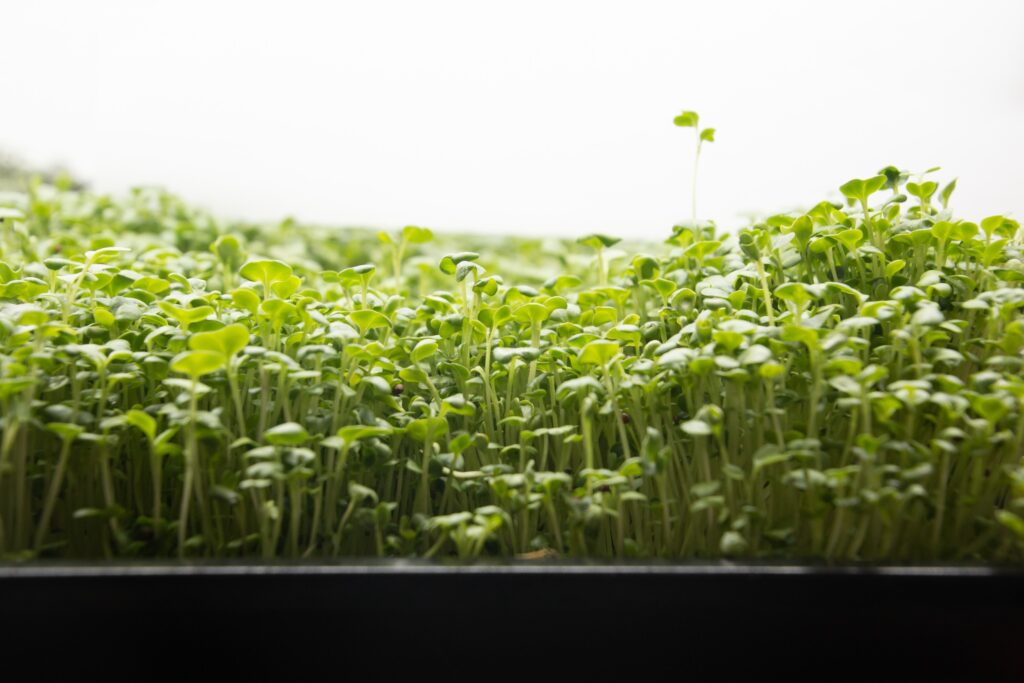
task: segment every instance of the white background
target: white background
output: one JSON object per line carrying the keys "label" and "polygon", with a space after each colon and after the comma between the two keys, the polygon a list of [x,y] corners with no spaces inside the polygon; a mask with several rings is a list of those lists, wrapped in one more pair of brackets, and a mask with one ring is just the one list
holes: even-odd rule
{"label": "white background", "polygon": [[661,237],[675,221],[688,218],[693,131],[674,128],[671,118],[683,109],[696,109],[719,136],[701,157],[700,216],[734,226],[744,212],[769,212],[814,203],[851,177],[866,177],[889,163],[916,171],[941,164],[939,179],[960,178],[953,206],[972,220],[994,213],[1024,214],[1024,3],[987,1],[729,2],[441,2],[262,3],[25,1],[2,0],[0,15],[0,146],[34,164],[65,163],[100,190],[120,191],[133,184],[160,184],[226,216],[273,220],[289,215],[313,222],[394,227],[413,222],[436,229],[578,234],[595,230],[625,236]]}

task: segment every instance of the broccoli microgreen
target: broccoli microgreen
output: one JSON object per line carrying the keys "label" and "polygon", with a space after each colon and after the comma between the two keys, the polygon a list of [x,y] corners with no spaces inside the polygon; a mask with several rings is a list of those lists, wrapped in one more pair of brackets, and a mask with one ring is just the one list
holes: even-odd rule
{"label": "broccoli microgreen", "polygon": [[443,556],[456,557],[558,555],[619,558],[812,558],[830,561],[1021,561],[1024,551],[1024,234],[1011,216],[958,219],[949,207],[956,184],[892,166],[837,186],[844,203],[821,202],[804,211],[767,216],[732,234],[696,217],[696,173],[701,147],[715,137],[694,112],[683,112],[674,123],[696,131],[691,225],[675,226],[666,244],[632,244],[601,233],[560,241],[437,235],[412,225],[394,234],[332,231],[287,221],[277,226],[225,225],[171,195],[144,189],[119,200],[64,186],[11,201],[0,213],[0,558],[25,558]]}

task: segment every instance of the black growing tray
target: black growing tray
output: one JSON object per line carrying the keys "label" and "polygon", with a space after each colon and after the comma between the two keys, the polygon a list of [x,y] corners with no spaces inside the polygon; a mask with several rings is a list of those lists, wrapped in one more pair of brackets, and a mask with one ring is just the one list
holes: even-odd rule
{"label": "black growing tray", "polygon": [[259,639],[264,630],[328,647],[342,643],[360,653],[387,646],[437,653],[500,650],[513,658],[524,655],[521,648],[557,651],[584,644],[589,658],[620,657],[631,653],[681,653],[688,660],[740,664],[764,660],[807,666],[824,654],[852,664],[898,660],[912,668],[948,672],[949,667],[1004,676],[1024,673],[1024,572],[1020,568],[927,566],[898,567],[714,564],[573,564],[533,563],[451,565],[406,561],[326,564],[152,564],[25,565],[0,567],[0,602],[6,639],[58,630],[78,635],[117,633],[120,645],[151,645],[163,637],[187,632],[192,646],[208,642],[220,650],[228,640]]}

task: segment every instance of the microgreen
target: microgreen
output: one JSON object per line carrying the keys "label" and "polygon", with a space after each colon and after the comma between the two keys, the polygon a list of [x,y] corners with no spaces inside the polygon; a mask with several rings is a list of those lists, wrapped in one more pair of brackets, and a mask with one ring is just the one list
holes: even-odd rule
{"label": "microgreen", "polygon": [[677,127],[690,128],[694,129],[696,140],[692,178],[691,207],[691,221],[694,226],[697,222],[697,174],[702,146],[705,142],[714,142],[716,130],[712,128],[699,128],[699,115],[693,111],[684,111],[674,118],[674,123]]}
{"label": "microgreen", "polygon": [[[65,187],[13,200],[0,217],[0,558],[449,556],[464,559],[546,552],[577,557],[810,558],[831,561],[1022,561],[1024,554],[1024,237],[1015,219],[997,214],[964,221],[949,209],[955,183],[889,166],[836,187],[843,203],[821,202],[804,211],[769,216],[731,234],[696,219],[696,166],[692,225],[676,226],[666,244],[630,244],[600,233],[563,241],[445,236],[411,225],[393,234],[343,233],[286,222],[278,226],[224,225],[172,196],[147,190],[119,200]],[[692,111],[674,121],[696,131],[696,155],[715,135]]]}

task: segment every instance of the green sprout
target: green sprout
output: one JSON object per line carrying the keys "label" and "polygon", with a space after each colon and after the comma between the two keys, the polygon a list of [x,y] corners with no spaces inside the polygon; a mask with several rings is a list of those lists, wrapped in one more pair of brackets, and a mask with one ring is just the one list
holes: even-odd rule
{"label": "green sprout", "polygon": [[[0,258],[0,558],[7,560],[180,558],[191,560],[376,557],[471,560],[526,557],[1016,563],[1024,558],[1024,235],[1011,215],[959,216],[950,207],[956,183],[890,166],[839,186],[843,202],[821,201],[725,232],[709,221],[676,226],[666,243],[638,243],[640,254],[602,233],[571,240],[437,234],[410,225],[394,236],[286,222],[271,226],[224,223],[164,192],[143,189],[117,199],[63,185],[1,199],[5,233]],[[691,111],[675,122],[696,129],[697,149],[714,138]],[[384,282],[372,259],[389,264]]]}
{"label": "green sprout", "polygon": [[694,226],[697,222],[697,182],[699,162],[702,146],[706,142],[714,142],[715,128],[699,128],[699,115],[693,111],[684,111],[674,118],[674,124],[679,127],[686,128],[693,128],[695,132],[696,143],[692,176],[691,199],[691,221]]}

